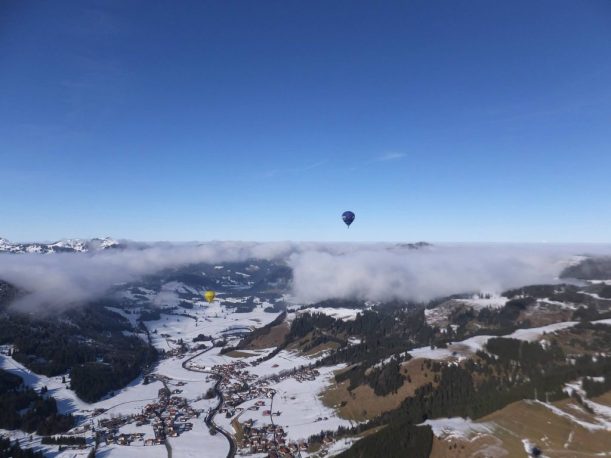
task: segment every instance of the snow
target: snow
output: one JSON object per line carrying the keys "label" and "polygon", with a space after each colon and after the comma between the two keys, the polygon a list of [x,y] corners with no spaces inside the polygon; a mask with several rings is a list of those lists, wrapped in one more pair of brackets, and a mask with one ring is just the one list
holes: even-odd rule
{"label": "snow", "polygon": [[[570,395],[575,392],[582,398],[583,403],[593,411],[597,418],[602,423],[607,423],[611,426],[611,407],[595,402],[587,398],[587,394],[583,388],[583,380],[581,379],[573,382],[565,384],[565,391]],[[604,378],[598,378],[592,378],[599,382],[604,380]]]}
{"label": "snow", "polygon": [[349,321],[355,319],[358,313],[362,313],[362,309],[336,308],[325,307],[319,308],[312,307],[303,309],[297,311],[297,314],[310,313],[310,314],[321,313],[332,317],[336,319],[340,319],[344,321]]}
{"label": "snow", "polygon": [[[211,435],[203,420],[194,421],[193,430],[182,433],[179,437],[167,439],[172,449],[172,456],[178,457],[199,458],[203,456],[216,457],[226,457],[229,451],[229,444],[226,438],[221,434]],[[163,448],[164,453],[166,448]]]}
{"label": "snow", "polygon": [[77,252],[84,252],[88,251],[87,248],[87,241],[79,239],[65,239],[49,245],[47,245],[51,248],[57,247],[60,248],[68,248],[72,249]]}
{"label": "snow", "polygon": [[146,385],[142,384],[142,378],[138,378],[120,391],[116,391],[113,397],[87,405],[88,410],[92,410],[102,408],[108,410],[99,417],[102,418],[119,413],[125,415],[140,413],[145,405],[158,398],[158,390],[164,387],[161,382],[157,381],[152,382]]}
{"label": "snow", "polygon": [[[117,413],[128,414],[139,413],[146,404],[157,399],[158,390],[164,386],[159,382],[152,382],[146,385],[142,384],[142,376],[136,379],[123,389],[115,391],[112,397],[90,404],[78,398],[74,391],[68,389],[66,384],[61,382],[63,376],[48,377],[34,373],[10,357],[0,354],[0,368],[21,377],[26,385],[38,390],[44,386],[48,387],[48,394],[56,399],[59,412],[85,415],[96,409],[102,408],[108,410],[100,418]],[[65,375],[66,381],[69,381],[69,376]]]}
{"label": "snow", "polygon": [[603,418],[596,418],[597,423],[594,423],[579,419],[578,418],[551,404],[538,401],[525,401],[531,403],[538,404],[545,407],[556,415],[567,419],[572,422],[590,431],[607,431],[611,432],[611,422]]}
{"label": "snow", "polygon": [[[214,385],[214,381],[209,374],[198,372],[190,371],[181,367],[186,358],[173,358],[162,360],[157,370],[158,374],[169,378],[168,386],[178,388],[183,392],[179,395],[189,400],[194,400],[201,397]],[[213,399],[211,400],[203,400],[200,408],[206,409],[217,402]],[[182,382],[186,384],[179,387],[175,382]]]}
{"label": "snow", "polygon": [[0,429],[0,436],[8,437],[13,442],[18,441],[21,448],[30,448],[34,450],[42,452],[45,457],[52,458],[86,458],[92,448],[86,448],[82,450],[74,449],[67,449],[61,452],[58,452],[58,445],[47,445],[41,443],[42,438],[34,434],[27,433],[20,431],[12,431]]}
{"label": "snow", "polygon": [[[472,298],[466,299],[456,299],[457,302],[461,302],[471,306],[477,310],[490,307],[491,308],[501,308],[506,304],[509,299],[503,296],[496,294],[485,294],[479,295],[475,294]],[[480,296],[485,296],[489,296],[488,298]]]}
{"label": "snow", "polygon": [[[153,344],[157,348],[167,350],[176,347],[175,341],[181,338],[187,343],[191,342],[193,338],[200,334],[220,338],[229,331],[239,329],[253,329],[273,321],[280,314],[264,312],[265,304],[261,303],[248,313],[233,313],[220,303],[218,299],[209,304],[202,301],[195,301],[193,309],[185,309],[179,312],[190,315],[188,316],[162,313],[161,319],[153,321],[147,321],[146,326],[150,330]],[[162,334],[170,336],[164,338]],[[154,329],[158,333],[153,333]]]}
{"label": "snow", "polygon": [[71,250],[77,253],[84,253],[89,251],[102,250],[120,245],[117,241],[107,237],[103,239],[93,239],[89,240],[81,239],[66,239],[51,243],[13,243],[5,239],[0,238],[0,252],[40,254],[41,253],[51,254],[63,251]]}
{"label": "snow", "polygon": [[607,301],[611,300],[611,299],[602,297],[599,295],[595,293],[592,293],[583,291],[579,291],[579,293],[592,297],[598,300]]}
{"label": "snow", "polygon": [[260,377],[265,377],[280,373],[280,372],[297,368],[301,366],[307,366],[313,363],[315,359],[299,355],[293,352],[282,350],[273,358],[248,369],[251,373],[258,375]]}
{"label": "snow", "polygon": [[105,249],[113,247],[119,245],[119,242],[109,237],[106,237],[100,240],[100,248]]}
{"label": "snow", "polygon": [[574,431],[572,429],[571,431],[567,439],[567,440],[563,446],[566,450],[569,447],[573,439],[574,435]]}
{"label": "snow", "polygon": [[25,385],[29,386],[38,391],[45,385],[48,389],[48,394],[56,399],[59,413],[73,412],[77,410],[89,409],[89,405],[79,399],[73,391],[67,389],[66,385],[61,382],[63,376],[53,377],[48,377],[34,373],[10,357],[0,353],[0,368],[6,371],[21,377]]}
{"label": "snow", "polygon": [[156,458],[167,458],[168,456],[167,450],[165,446],[151,446],[137,445],[133,444],[129,446],[124,446],[115,444],[109,445],[101,444],[97,452],[96,451],[96,456],[109,456],[113,458],[133,458],[134,456],[138,456],[142,454],[147,457]]}
{"label": "snow", "polygon": [[350,337],[348,340],[348,344],[351,345],[357,345],[362,343],[362,339],[354,337]]}
{"label": "snow", "polygon": [[28,253],[41,253],[42,251],[42,247],[39,245],[30,245],[26,247],[25,250]]}
{"label": "snow", "polygon": [[[179,349],[178,340],[182,338],[188,346],[192,346],[192,339],[201,333],[217,338],[237,330],[248,330],[265,325],[274,320],[279,314],[263,312],[270,303],[257,297],[255,309],[248,313],[234,313],[224,303],[244,302],[246,298],[234,298],[218,299],[211,304],[195,300],[193,309],[176,310],[189,316],[162,313],[159,320],[146,322],[154,345],[165,350]],[[61,382],[61,377],[47,377],[33,373],[6,355],[0,355],[0,367],[23,377],[26,383],[38,389],[47,385],[50,394],[57,399],[59,412],[70,412],[82,418],[82,424],[110,417],[139,414],[145,406],[158,398],[158,390],[163,387],[162,381],[154,380],[145,386],[141,377],[123,389],[115,392],[112,397],[90,404],[81,400]],[[299,382],[295,377],[286,377],[274,386],[277,392],[273,404],[273,411],[281,411],[281,415],[274,418],[275,422],[285,427],[290,440],[305,438],[322,430],[336,430],[339,425],[350,426],[350,422],[339,418],[333,409],[325,406],[320,399],[321,393],[332,383],[333,371],[341,366],[321,368],[316,380]],[[197,353],[194,352],[170,355],[159,362],[153,373],[163,378],[171,390],[177,389],[181,391],[178,395],[187,399],[192,407],[206,412],[219,401],[215,398],[207,400],[202,397],[216,382],[210,373],[196,372],[183,368],[183,363]],[[193,422],[193,429],[169,440],[174,456],[203,456],[226,456],[229,448],[226,438],[220,434],[210,435],[202,417]],[[317,359],[284,350],[271,359],[246,369],[262,380],[274,374],[312,364]],[[138,455],[167,457],[165,446],[144,446],[144,441],[135,441],[129,446],[101,444],[99,451],[101,455],[124,457]],[[192,360],[192,368],[199,368],[242,361],[250,363],[274,349],[252,350],[254,356],[247,358],[233,358],[220,354],[221,348],[213,347]],[[163,284],[160,293],[140,288],[122,292],[126,297],[141,294],[164,305],[177,301],[179,292],[193,292],[177,281]],[[119,433],[142,432],[147,439],[153,436],[152,425],[131,423],[120,426]],[[108,308],[126,318],[134,326],[138,326],[138,312],[140,308]],[[260,422],[268,422],[271,418],[262,416],[263,409],[246,412],[240,420],[244,421],[250,414]],[[327,309],[331,313],[339,313],[343,320],[353,318],[358,311],[346,309]],[[228,432],[233,430],[223,414],[215,416],[215,421]],[[344,440],[330,446],[335,454],[350,445],[350,440]],[[92,417],[94,409],[106,409],[102,414]],[[246,402],[245,407],[253,403],[257,399]],[[209,347],[210,341],[203,344]]]}
{"label": "snow", "polygon": [[335,442],[327,449],[329,454],[328,456],[335,456],[350,448],[359,438],[343,438]]}
{"label": "snow", "polygon": [[489,423],[474,423],[470,418],[455,417],[424,421],[423,425],[431,426],[434,434],[440,438],[453,438],[451,439],[467,438],[477,433],[493,433],[493,425]]}
{"label": "snow", "polygon": [[577,305],[559,301],[552,300],[548,298],[544,298],[537,301],[539,305],[544,305],[548,304],[556,306],[562,309],[575,310],[578,308]]}
{"label": "snow", "polygon": [[[241,423],[249,419],[255,420],[255,425],[270,424],[270,416],[263,416],[263,410],[271,408],[275,412],[282,412],[279,416],[273,415],[274,423],[283,427],[290,441],[297,441],[326,430],[335,430],[340,426],[351,427],[350,421],[339,418],[333,409],[324,405],[320,397],[322,393],[333,381],[333,372],[345,366],[339,365],[337,366],[319,368],[320,374],[314,381],[300,382],[294,378],[289,377],[273,385],[276,394],[271,405],[269,399],[264,399],[267,406],[255,411],[246,410],[258,400],[254,399],[242,405],[245,409],[239,418]],[[231,430],[230,420],[221,415],[216,420],[224,429]]]}
{"label": "snow", "polygon": [[[524,449],[528,457],[532,456],[532,451],[536,446],[537,445],[532,443],[527,439],[522,439],[522,444],[523,442]],[[544,455],[542,454],[538,456],[541,458],[548,458]]]}
{"label": "snow", "polygon": [[138,314],[134,314],[126,313],[126,311],[122,309],[114,307],[106,306],[107,309],[111,311],[120,315],[128,320],[132,326],[135,330],[138,326],[138,319],[139,315]]}
{"label": "snow", "polygon": [[429,347],[420,347],[407,352],[414,358],[422,358],[434,360],[444,360],[450,358],[452,355],[453,351],[449,349],[438,348],[432,349]]}
{"label": "snow", "polygon": [[535,341],[544,334],[554,333],[554,332],[565,329],[575,326],[579,322],[572,321],[567,322],[560,322],[545,326],[535,328],[521,329],[517,330],[513,333],[505,337],[507,337],[527,341]]}
{"label": "snow", "polygon": [[[483,350],[489,339],[493,338],[498,336],[482,335],[478,335],[462,341],[449,344],[447,348],[439,348],[431,349],[430,346],[417,348],[406,352],[415,358],[423,358],[435,360],[445,360],[454,357],[460,360],[473,354],[478,351]],[[562,322],[540,327],[524,329],[519,329],[512,333],[501,337],[511,338],[526,341],[535,341],[543,335],[552,333],[575,326],[578,322],[571,321],[569,322]],[[594,323],[611,324],[611,319],[597,321]]]}
{"label": "snow", "polygon": [[611,319],[600,319],[602,320],[597,320],[592,322],[592,323],[599,324],[611,325]]}

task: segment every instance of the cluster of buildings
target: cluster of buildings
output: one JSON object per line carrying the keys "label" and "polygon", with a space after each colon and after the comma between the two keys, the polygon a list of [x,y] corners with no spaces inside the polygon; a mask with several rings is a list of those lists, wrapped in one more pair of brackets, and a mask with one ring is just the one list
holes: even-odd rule
{"label": "cluster of buildings", "polygon": [[282,426],[270,424],[255,428],[253,420],[251,419],[242,424],[242,439],[239,445],[246,452],[254,454],[268,453],[269,457],[273,455],[280,457],[293,457],[301,451],[307,451],[308,445],[306,441],[302,440],[298,442],[288,442],[287,435]]}
{"label": "cluster of buildings", "polygon": [[121,416],[117,417],[108,418],[97,421],[99,428],[98,432],[107,445],[116,444],[128,446],[137,441],[143,441],[145,434],[141,432],[128,434],[124,433],[119,433],[119,429],[123,426],[133,422],[133,418],[129,416]]}
{"label": "cluster of buildings", "polygon": [[[303,367],[292,370],[283,371],[268,377],[260,377],[247,369],[251,364],[240,360],[230,363],[204,368],[219,375],[221,379],[219,389],[223,397],[223,404],[218,414],[225,414],[226,418],[234,418],[232,423],[237,432],[238,445],[243,454],[262,454],[267,453],[269,457],[286,458],[293,458],[308,450],[309,443],[305,440],[290,441],[283,427],[274,423],[274,419],[282,414],[279,410],[272,412],[272,401],[276,391],[272,386],[288,378],[293,378],[301,383],[314,381],[321,374],[317,369],[309,367]],[[239,416],[246,411],[261,411],[262,417],[269,417],[269,424],[250,419],[240,423]],[[325,437],[322,445],[328,445],[335,440],[331,437]],[[247,407],[243,406],[245,402],[255,400]]]}
{"label": "cluster of buildings", "polygon": [[193,427],[192,419],[199,417],[200,412],[196,411],[189,407],[186,399],[176,395],[181,393],[177,388],[173,393],[167,388],[163,388],[159,390],[159,397],[158,402],[146,405],[135,426],[139,426],[148,422],[152,424],[155,435],[155,443],[163,443],[166,437],[178,437],[182,432],[190,431]]}
{"label": "cluster of buildings", "polygon": [[242,361],[238,361],[228,364],[212,366],[212,371],[218,374],[221,378],[219,388],[223,396],[223,408],[219,410],[219,413],[223,413],[229,418],[245,410],[240,405],[247,401],[255,399],[261,399],[252,406],[247,409],[252,410],[258,410],[266,405],[262,399],[274,397],[275,390],[270,387],[270,381],[264,380],[259,380],[258,375],[250,373],[246,368],[248,364]]}
{"label": "cluster of buildings", "polygon": [[285,379],[290,377],[294,378],[301,383],[310,381],[314,381],[320,374],[319,370],[308,367],[303,367],[290,372],[282,373],[273,376],[267,379],[275,383],[277,383]]}
{"label": "cluster of buildings", "polygon": [[[133,442],[142,441],[144,446],[155,445],[161,445],[165,443],[167,437],[177,437],[182,433],[189,431],[193,428],[193,419],[198,418],[201,412],[190,407],[185,398],[176,395],[181,392],[178,388],[172,392],[166,386],[158,391],[158,401],[146,405],[140,414],[135,415],[106,418],[98,421],[99,432],[107,444],[129,445]],[[121,427],[135,423],[136,428],[149,424],[153,430],[154,437],[144,438],[145,433],[139,432],[129,434],[119,433]]]}

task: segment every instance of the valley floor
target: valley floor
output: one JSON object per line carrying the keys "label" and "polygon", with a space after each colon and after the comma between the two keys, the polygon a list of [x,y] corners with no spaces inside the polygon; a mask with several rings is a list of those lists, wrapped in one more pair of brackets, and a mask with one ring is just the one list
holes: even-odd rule
{"label": "valley floor", "polygon": [[[20,446],[42,451],[47,456],[71,457],[88,456],[96,431],[102,437],[95,456],[114,457],[141,455],[177,458],[207,456],[213,458],[231,456],[237,446],[239,453],[250,453],[251,448],[236,440],[241,424],[247,422],[261,429],[268,429],[272,423],[284,431],[275,438],[287,444],[302,445],[301,457],[312,456],[305,445],[308,437],[323,430],[335,430],[340,425],[351,425],[349,421],[341,420],[332,408],[325,407],[319,395],[331,382],[333,371],[341,367],[322,368],[316,375],[301,368],[310,365],[315,359],[284,351],[257,365],[254,360],[270,353],[274,347],[254,350],[231,356],[220,354],[221,347],[211,347],[211,341],[204,342],[207,351],[185,350],[180,346],[200,334],[226,340],[229,345],[240,341],[233,335],[262,326],[274,320],[278,314],[262,311],[271,304],[262,302],[251,313],[233,313],[218,300],[212,304],[195,303],[193,309],[186,310],[189,316],[162,313],[160,320],[146,322],[153,344],[166,355],[146,378],[141,377],[104,400],[91,404],[82,401],[68,388],[69,376],[47,377],[33,373],[6,354],[0,354],[0,368],[23,377],[26,384],[38,389],[47,386],[49,394],[57,399],[59,410],[77,416],[79,426],[67,434],[87,437],[89,446],[85,450],[67,449],[60,453],[57,446],[42,445],[38,436],[3,430],[7,436],[20,441]],[[233,384],[244,378],[246,373],[249,377],[250,393],[247,399],[236,408],[232,408]],[[329,449],[337,452],[349,446],[347,441],[340,441],[336,444],[328,444]],[[225,377],[217,393],[209,399],[207,393],[215,388],[219,376]],[[273,400],[265,395],[272,386],[275,393]],[[116,308],[129,319],[134,318],[128,313]],[[160,393],[167,389],[170,395],[164,397]],[[224,401],[219,404],[218,393]]]}
{"label": "valley floor", "polygon": [[[456,365],[483,349],[491,336],[482,335],[449,344],[446,348],[421,347],[408,351],[412,359],[401,364],[401,371],[410,379],[393,394],[378,397],[366,383],[349,392],[347,382],[335,383],[334,374],[347,369],[345,364],[311,367],[326,351],[302,354],[292,348],[274,351],[289,330],[286,322],[246,349],[224,353],[214,342],[234,346],[245,333],[270,323],[280,314],[268,312],[272,304],[259,300],[251,312],[235,314],[231,306],[243,300],[239,297],[220,297],[210,305],[194,299],[192,308],[180,313],[162,313],[158,320],[145,322],[148,334],[140,333],[164,354],[152,371],[106,399],[90,404],[83,402],[69,388],[69,376],[47,377],[35,374],[8,356],[8,350],[0,355],[0,368],[22,377],[26,384],[38,390],[46,386],[50,395],[57,399],[60,412],[77,416],[78,426],[68,434],[87,437],[88,448],[59,451],[57,446],[43,445],[36,435],[2,431],[25,447],[43,451],[47,457],[87,457],[97,435],[100,440],[95,455],[107,457],[147,456],[172,458],[205,456],[212,458],[240,455],[266,457],[268,449],[283,447],[288,456],[313,457],[332,456],[348,448],[357,438],[335,440],[325,436],[321,449],[308,443],[309,436],[344,427],[350,427],[396,408],[420,386],[433,381],[433,375],[424,361],[437,361]],[[611,457],[611,392],[595,399],[583,401],[589,406],[587,410],[571,398],[559,402],[523,401],[514,403],[477,421],[456,418],[429,420],[435,435],[431,457],[526,457],[534,446],[541,446],[550,457]],[[578,322],[566,321],[534,328],[517,330],[506,337],[532,342],[575,326]],[[355,312],[342,309],[318,309],[343,320],[354,320]],[[137,325],[135,314],[126,309],[112,309]],[[566,387],[585,397],[579,379]],[[164,301],[173,300],[171,291],[164,291]],[[200,335],[206,335],[204,342],[193,340]],[[611,324],[608,318],[597,323]]]}

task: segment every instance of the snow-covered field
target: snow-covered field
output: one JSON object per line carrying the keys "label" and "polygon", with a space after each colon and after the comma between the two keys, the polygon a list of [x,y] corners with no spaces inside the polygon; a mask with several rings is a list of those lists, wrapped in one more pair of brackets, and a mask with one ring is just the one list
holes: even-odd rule
{"label": "snow-covered field", "polygon": [[[300,382],[291,377],[285,379],[273,385],[276,392],[272,404],[270,399],[263,399],[266,404],[256,411],[247,410],[258,400],[253,400],[243,404],[245,409],[239,417],[240,423],[252,418],[255,426],[270,423],[270,417],[263,415],[264,410],[271,409],[274,413],[273,419],[275,424],[282,426],[287,433],[287,438],[292,441],[296,441],[307,438],[322,431],[334,431],[340,426],[351,427],[350,422],[339,418],[333,409],[325,406],[320,398],[323,391],[332,383],[333,371],[339,370],[342,366],[320,368],[320,374],[314,381]],[[232,430],[230,420],[219,415],[218,422],[225,430]]]}
{"label": "snow-covered field", "polygon": [[260,302],[250,313],[233,313],[232,304],[236,302],[223,299],[215,299],[211,304],[201,301],[195,301],[193,309],[185,309],[179,312],[186,315],[162,313],[160,320],[146,321],[146,326],[150,330],[154,345],[159,349],[170,350],[179,346],[175,343],[180,339],[190,342],[193,338],[201,334],[217,338],[226,337],[236,330],[251,330],[264,325],[274,320],[278,314],[263,312],[270,304],[266,302]]}
{"label": "snow-covered field", "polygon": [[203,421],[199,421],[195,423],[193,430],[182,434],[177,438],[171,438],[169,441],[172,451],[172,457],[200,458],[204,456],[214,458],[219,457],[221,458],[227,456],[229,449],[229,444],[225,437],[220,434],[211,435]]}
{"label": "snow-covered field", "polygon": [[49,395],[53,396],[56,400],[59,413],[78,412],[89,409],[90,405],[80,400],[73,391],[67,389],[66,384],[62,383],[62,377],[47,377],[43,375],[35,374],[12,358],[0,353],[0,368],[21,377],[26,385],[31,387],[39,391],[43,386],[47,386]]}
{"label": "snow-covered field", "polygon": [[[454,357],[460,360],[473,354],[480,350],[483,350],[488,340],[496,336],[484,335],[472,337],[462,341],[449,344],[447,348],[438,348],[422,347],[408,351],[411,356],[415,358],[424,358],[436,360],[443,360],[450,359]],[[575,326],[578,322],[572,321],[568,321],[535,328],[521,329],[501,337],[511,338],[526,341],[535,341],[547,334],[552,334],[555,332]],[[593,321],[599,324],[611,324],[611,319]]]}
{"label": "snow-covered field", "polygon": [[483,308],[500,308],[504,306],[509,299],[503,296],[496,294],[484,294],[480,295],[474,295],[470,298],[466,299],[456,299],[456,301],[464,303],[470,306],[476,310],[479,310]]}
{"label": "snow-covered field", "polygon": [[313,314],[317,313],[321,313],[327,315],[336,319],[340,319],[345,321],[354,320],[358,313],[362,313],[362,310],[358,309],[343,308],[317,307],[312,308],[306,308],[298,310],[296,314],[308,313]]}
{"label": "snow-covered field", "polygon": [[580,395],[583,403],[592,411],[595,416],[597,424],[589,427],[590,430],[594,429],[595,430],[601,427],[611,432],[611,407],[595,402],[587,398],[587,395],[582,386],[582,380],[579,380],[565,385],[565,391],[570,395],[575,392]]}
{"label": "snow-covered field", "polygon": [[[316,360],[284,350],[269,360],[250,366],[257,359],[274,349],[248,350],[255,355],[245,358],[235,358],[220,354],[220,347],[210,348],[188,363],[187,369],[182,366],[197,353],[180,351],[181,342],[194,347],[193,338],[201,334],[217,339],[226,338],[230,346],[238,341],[233,333],[248,331],[265,325],[275,319],[279,314],[264,312],[270,303],[255,297],[255,308],[249,313],[234,313],[234,305],[245,302],[243,298],[219,296],[211,304],[197,300],[190,301],[194,307],[190,309],[177,308],[167,313],[162,313],[159,320],[145,322],[154,346],[166,352],[166,357],[160,360],[152,375],[160,378],[144,385],[142,376],[123,389],[115,392],[112,397],[90,404],[79,399],[74,392],[68,389],[69,377],[47,377],[33,373],[10,357],[0,353],[0,367],[23,378],[26,384],[36,389],[46,386],[49,394],[57,399],[60,412],[76,414],[79,419],[79,427],[90,424],[97,425],[100,420],[127,417],[141,414],[145,406],[158,401],[159,391],[165,385],[179,396],[186,399],[191,407],[203,413],[199,418],[192,418],[193,429],[167,439],[174,457],[225,457],[229,450],[229,441],[221,434],[212,435],[204,422],[205,414],[218,403],[218,398],[204,399],[205,395],[217,382],[210,372],[201,372],[215,366],[229,365],[241,360],[249,365],[248,370],[260,380],[311,364]],[[274,417],[276,424],[284,426],[289,440],[305,439],[324,430],[335,430],[340,425],[350,426],[349,422],[339,419],[333,410],[324,406],[318,396],[331,382],[334,368],[322,368],[317,379],[300,382],[294,378],[284,378],[273,387],[277,391],[272,410],[281,414]],[[152,424],[137,425],[134,421],[118,426],[118,434],[142,433],[145,437],[133,441],[130,446],[101,443],[98,452],[105,457],[138,456],[166,457],[168,453],[164,445],[144,446],[144,440],[155,437]],[[125,297],[143,296],[163,307],[176,305],[179,301],[179,292],[198,294],[202,292],[185,290],[182,284],[174,282],[164,284],[159,294],[142,288],[126,293]],[[86,456],[88,450],[72,454],[68,451],[57,455],[57,446],[42,446],[38,437],[12,432],[11,437],[20,440],[23,446],[41,449],[49,456]],[[142,307],[122,308],[108,308],[124,317],[135,327]],[[315,309],[345,319],[353,319],[358,311],[346,309]],[[269,416],[263,417],[263,409],[256,411],[245,410],[239,421],[245,421],[250,418],[258,422],[269,422]],[[217,414],[214,422],[226,431],[234,432],[229,419]],[[338,452],[349,444],[345,441],[332,446]],[[92,432],[87,432],[88,442],[92,443]],[[204,341],[204,347],[210,347],[210,341]],[[256,400],[244,404],[245,409]]]}
{"label": "snow-covered field", "polygon": [[451,418],[444,418],[432,420],[428,420],[422,424],[430,426],[437,437],[447,439],[468,438],[477,433],[489,433],[493,431],[493,425],[485,423],[477,423],[472,421],[468,418],[456,417]]}
{"label": "snow-covered field", "polygon": [[0,429],[0,435],[9,438],[13,442],[17,441],[22,448],[30,448],[37,452],[42,452],[45,457],[54,458],[86,458],[92,448],[86,448],[82,450],[74,449],[69,449],[59,452],[59,447],[56,445],[47,445],[41,443],[41,437],[20,431],[11,431]]}

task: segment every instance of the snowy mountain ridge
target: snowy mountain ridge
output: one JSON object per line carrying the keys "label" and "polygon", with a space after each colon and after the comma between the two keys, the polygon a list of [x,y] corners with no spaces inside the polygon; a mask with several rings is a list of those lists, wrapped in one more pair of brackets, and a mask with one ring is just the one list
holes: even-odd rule
{"label": "snowy mountain ridge", "polygon": [[51,243],[39,243],[35,242],[29,243],[14,243],[4,238],[0,238],[0,253],[10,253],[15,254],[34,253],[49,254],[65,252],[73,253],[74,252],[81,252],[98,251],[113,248],[118,248],[122,245],[117,241],[109,237],[104,238],[82,239],[65,239]]}

